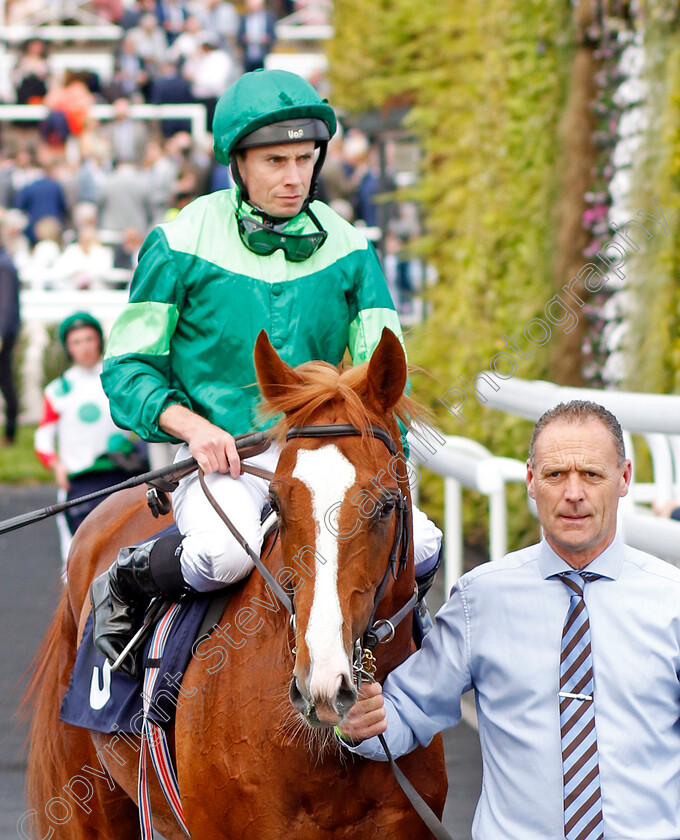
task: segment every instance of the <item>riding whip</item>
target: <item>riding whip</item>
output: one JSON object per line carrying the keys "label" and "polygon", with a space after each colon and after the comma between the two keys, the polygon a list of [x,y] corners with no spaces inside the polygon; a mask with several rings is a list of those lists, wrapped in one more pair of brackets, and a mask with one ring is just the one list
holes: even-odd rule
{"label": "riding whip", "polygon": [[[51,517],[79,504],[107,496],[119,491],[163,479],[173,483],[196,469],[198,465],[195,459],[192,457],[162,468],[131,477],[117,484],[80,497],[10,518],[0,523],[0,535]],[[235,438],[236,448],[243,457],[250,457],[264,450],[269,444],[268,432],[264,431],[244,434]]]}

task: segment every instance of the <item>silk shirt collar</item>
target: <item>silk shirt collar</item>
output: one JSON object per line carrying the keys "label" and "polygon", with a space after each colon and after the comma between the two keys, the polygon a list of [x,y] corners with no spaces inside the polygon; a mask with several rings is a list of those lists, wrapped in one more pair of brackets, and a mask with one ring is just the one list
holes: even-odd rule
{"label": "silk shirt collar", "polygon": [[[588,571],[613,580],[618,578],[622,570],[624,558],[624,546],[621,540],[616,535],[611,544],[599,555],[580,571]],[[572,567],[554,551],[544,538],[539,545],[539,554],[538,563],[540,572],[543,578],[546,579],[565,571],[573,571]]]}

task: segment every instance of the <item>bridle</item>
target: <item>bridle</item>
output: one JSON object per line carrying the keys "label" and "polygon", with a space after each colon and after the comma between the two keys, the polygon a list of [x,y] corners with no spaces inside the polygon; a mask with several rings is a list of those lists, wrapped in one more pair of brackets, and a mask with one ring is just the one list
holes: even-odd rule
{"label": "bridle", "polygon": [[[371,614],[365,632],[354,641],[353,668],[359,688],[364,675],[372,680],[376,666],[373,650],[381,643],[389,643],[394,638],[397,626],[410,614],[417,602],[417,585],[409,600],[393,615],[388,619],[374,619],[391,574],[396,581],[399,572],[407,566],[412,534],[409,503],[401,487],[388,498],[395,504],[396,518],[394,535],[385,573],[377,589]],[[286,434],[286,441],[297,438],[326,438],[346,436],[360,436],[367,433],[384,444],[392,457],[397,455],[398,449],[391,435],[381,427],[369,426],[362,430],[350,424],[308,425],[291,427]]]}
{"label": "bridle", "polygon": [[[409,504],[401,486],[392,497],[397,515],[393,541],[385,573],[376,591],[373,608],[365,632],[354,641],[353,668],[358,689],[363,678],[373,681],[376,667],[373,651],[379,643],[389,643],[394,638],[397,626],[411,613],[417,602],[417,584],[410,599],[389,619],[374,619],[391,574],[396,581],[399,572],[407,565],[412,534]],[[279,583],[222,510],[205,484],[203,472],[199,469],[199,480],[206,496],[220,517],[253,561],[257,569],[290,614],[291,629],[295,632],[295,611],[293,592],[287,590]],[[360,436],[367,433],[384,444],[394,458],[399,450],[387,430],[371,425],[362,430],[350,424],[326,425],[307,425],[290,427],[286,435],[286,441],[296,438],[329,438],[345,436]],[[378,737],[398,783],[416,811],[434,836],[440,840],[451,840],[450,835],[428,805],[396,764],[382,733]],[[273,479],[273,473],[241,463],[242,469],[269,480]],[[400,486],[406,482],[405,478],[399,481]]]}
{"label": "bridle", "polygon": [[[410,508],[401,486],[389,499],[395,503],[396,520],[394,536],[385,573],[377,589],[371,614],[365,631],[354,643],[354,658],[353,667],[359,688],[363,676],[373,679],[375,671],[375,659],[372,652],[380,643],[389,643],[394,637],[398,625],[410,614],[417,602],[417,585],[408,601],[390,619],[374,619],[391,574],[396,581],[399,572],[407,566],[411,536]],[[217,503],[204,482],[203,472],[199,470],[199,480],[208,499],[222,520],[253,561],[257,569],[291,616],[291,628],[295,630],[295,608],[292,589],[287,589],[279,583]],[[384,444],[393,458],[398,452],[395,442],[387,431],[377,426],[369,426],[362,430],[350,424],[308,425],[290,427],[286,435],[286,441],[297,438],[327,438],[349,436],[360,436],[367,433]],[[242,464],[243,470],[271,480],[273,473]]]}

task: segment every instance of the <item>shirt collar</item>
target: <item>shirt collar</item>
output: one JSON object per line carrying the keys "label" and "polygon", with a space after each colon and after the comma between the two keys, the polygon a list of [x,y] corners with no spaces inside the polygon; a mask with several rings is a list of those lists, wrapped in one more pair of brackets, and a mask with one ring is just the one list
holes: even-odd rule
{"label": "shirt collar", "polygon": [[[580,571],[587,571],[611,579],[617,579],[622,569],[624,556],[624,546],[619,537],[615,536],[611,544],[599,555]],[[538,562],[541,575],[546,579],[565,571],[573,571],[572,567],[562,558],[558,555],[544,538],[539,545],[539,555]]]}

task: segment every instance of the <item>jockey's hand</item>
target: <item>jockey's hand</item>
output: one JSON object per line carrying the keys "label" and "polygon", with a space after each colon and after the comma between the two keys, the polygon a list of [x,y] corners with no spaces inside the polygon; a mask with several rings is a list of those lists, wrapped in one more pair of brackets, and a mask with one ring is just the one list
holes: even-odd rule
{"label": "jockey's hand", "polygon": [[367,739],[382,733],[386,730],[387,726],[386,714],[382,694],[382,686],[377,682],[370,682],[363,685],[359,695],[359,699],[349,712],[344,720],[338,727],[343,736],[357,742]]}
{"label": "jockey's hand", "polygon": [[159,418],[159,424],[163,430],[186,441],[189,447],[190,452],[206,475],[216,471],[225,474],[229,472],[234,479],[240,476],[240,460],[233,436],[204,418],[179,405],[173,405],[164,411]]}

